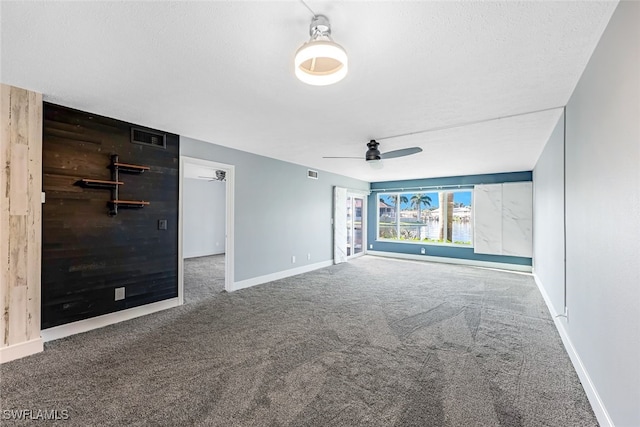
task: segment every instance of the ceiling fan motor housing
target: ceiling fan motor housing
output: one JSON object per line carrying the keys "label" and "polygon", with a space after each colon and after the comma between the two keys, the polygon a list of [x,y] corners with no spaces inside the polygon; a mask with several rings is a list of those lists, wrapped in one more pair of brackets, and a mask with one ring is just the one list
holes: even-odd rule
{"label": "ceiling fan motor housing", "polygon": [[381,159],[380,154],[381,154],[377,147],[380,146],[378,142],[374,140],[370,140],[367,144],[368,150],[365,157],[366,161],[372,161],[379,160]]}

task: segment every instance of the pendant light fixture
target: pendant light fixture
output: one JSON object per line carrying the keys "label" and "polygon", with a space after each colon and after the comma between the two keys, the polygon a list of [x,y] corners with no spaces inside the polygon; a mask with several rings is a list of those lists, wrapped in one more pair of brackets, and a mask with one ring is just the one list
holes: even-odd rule
{"label": "pendant light fixture", "polygon": [[331,40],[331,30],[329,20],[325,15],[314,15],[310,25],[310,40],[298,49],[295,56],[295,73],[298,79],[307,84],[320,86],[333,84],[338,82],[344,78],[348,71],[348,60],[346,52],[343,47]]}

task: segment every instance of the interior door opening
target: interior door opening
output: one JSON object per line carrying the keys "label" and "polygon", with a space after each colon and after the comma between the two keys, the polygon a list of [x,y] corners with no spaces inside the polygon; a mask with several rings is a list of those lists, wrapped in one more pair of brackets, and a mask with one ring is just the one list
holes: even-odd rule
{"label": "interior door opening", "polygon": [[228,205],[232,195],[233,166],[225,165],[207,161],[187,158],[183,160],[183,167],[181,171],[181,239],[180,264],[179,297],[183,303],[193,303],[212,297],[228,289],[229,284],[232,283],[229,272],[233,254],[230,250],[230,213],[233,207]]}

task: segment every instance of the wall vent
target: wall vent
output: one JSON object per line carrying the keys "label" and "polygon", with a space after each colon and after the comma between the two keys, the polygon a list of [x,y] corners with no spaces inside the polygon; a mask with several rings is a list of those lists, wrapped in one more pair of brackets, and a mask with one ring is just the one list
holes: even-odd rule
{"label": "wall vent", "polygon": [[166,149],[166,134],[159,132],[155,131],[151,131],[146,129],[131,127],[131,142],[160,148]]}
{"label": "wall vent", "polygon": [[307,175],[308,178],[313,179],[318,179],[318,172],[313,170],[310,170],[309,168]]}

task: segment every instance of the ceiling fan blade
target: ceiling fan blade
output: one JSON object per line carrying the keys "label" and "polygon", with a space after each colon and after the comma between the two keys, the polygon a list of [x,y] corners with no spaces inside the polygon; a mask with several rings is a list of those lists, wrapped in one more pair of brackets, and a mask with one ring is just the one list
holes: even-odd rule
{"label": "ceiling fan blade", "polygon": [[342,156],[324,156],[321,158],[332,159],[362,159],[362,157],[352,157],[346,156],[348,157]]}
{"label": "ceiling fan blade", "polygon": [[423,151],[420,147],[410,147],[407,148],[391,151],[385,153],[381,153],[380,156],[381,159],[387,159],[401,157],[419,153]]}

